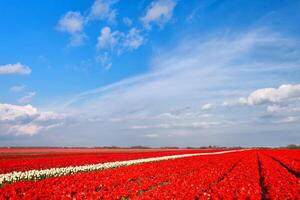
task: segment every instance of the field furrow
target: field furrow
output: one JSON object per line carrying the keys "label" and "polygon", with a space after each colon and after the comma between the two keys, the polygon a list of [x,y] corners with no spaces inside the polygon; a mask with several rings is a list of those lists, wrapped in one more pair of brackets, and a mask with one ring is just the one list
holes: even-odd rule
{"label": "field furrow", "polygon": [[270,157],[263,154],[259,154],[259,158],[261,162],[263,180],[264,184],[264,186],[266,189],[266,198],[269,199],[295,199],[300,196],[300,179],[291,173],[278,162],[273,159]]}

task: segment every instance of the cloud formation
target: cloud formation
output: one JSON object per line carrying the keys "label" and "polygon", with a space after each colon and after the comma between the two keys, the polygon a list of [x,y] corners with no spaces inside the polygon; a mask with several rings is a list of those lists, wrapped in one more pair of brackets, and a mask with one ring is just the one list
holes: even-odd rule
{"label": "cloud formation", "polygon": [[36,92],[29,92],[29,93],[19,99],[18,100],[19,103],[21,103],[25,104],[31,102],[34,97],[36,94]]}
{"label": "cloud formation", "polygon": [[24,135],[33,135],[43,130],[47,130],[56,126],[60,126],[65,118],[65,115],[52,112],[44,112],[38,111],[38,109],[28,104],[28,105],[21,106],[9,104],[0,104],[0,128],[1,134]]}
{"label": "cloud formation", "polygon": [[146,12],[145,16],[142,17],[141,20],[145,26],[147,28],[151,28],[151,24],[156,24],[160,26],[162,26],[172,18],[173,13],[173,9],[174,9],[176,5],[176,1],[174,0],[156,0],[151,3]]}
{"label": "cloud formation", "polygon": [[128,33],[124,38],[123,41],[123,45],[124,49],[133,50],[139,48],[144,42],[144,38],[141,34],[141,31],[136,28],[131,28]]}
{"label": "cloud formation", "polygon": [[[286,54],[299,48],[287,38],[260,30],[254,30],[244,33],[223,35],[216,35],[211,38],[185,40],[177,45],[165,50],[153,58],[149,71],[144,74],[117,82],[113,84],[87,91],[75,97],[65,104],[67,108],[78,109],[77,114],[86,118],[79,127],[87,123],[99,128],[105,132],[109,132],[114,138],[125,136],[135,141],[139,135],[142,139],[155,133],[155,138],[160,138],[160,142],[170,142],[170,138],[182,137],[193,138],[192,142],[196,140],[201,142],[203,138],[222,143],[222,139],[227,137],[221,134],[230,134],[234,132],[247,135],[250,127],[257,126],[260,131],[269,130],[277,122],[284,126],[287,122],[290,127],[284,127],[286,131],[292,129],[296,126],[297,113],[277,116],[271,116],[266,106],[260,107],[266,99],[263,95],[251,95],[256,88],[265,88],[269,85],[281,85],[286,79],[284,75],[275,80],[271,78],[282,70],[291,71],[295,70],[294,65],[299,62],[299,57],[295,55],[283,61],[278,58],[277,54]],[[287,85],[273,89],[267,100],[284,102],[288,99],[297,98],[297,85]],[[246,100],[259,106],[248,106],[230,107],[218,106],[228,99],[236,99],[243,96],[247,96]]]}
{"label": "cloud formation", "polygon": [[116,3],[117,3],[117,0],[96,0],[92,6],[91,7],[89,15],[87,16],[87,20],[93,20],[97,19],[102,20],[107,20],[110,22],[114,22],[116,17],[117,11],[111,7]]}
{"label": "cloud formation", "polygon": [[71,36],[70,43],[71,46],[78,46],[82,45],[86,36],[83,32],[84,22],[84,18],[80,13],[80,12],[69,11],[59,19],[59,21],[57,27],[59,31],[68,33]]}
{"label": "cloud formation", "polygon": [[266,103],[278,103],[284,101],[299,100],[300,98],[300,84],[293,85],[291,84],[285,84],[281,85],[277,88],[265,88],[256,90],[250,94],[247,98],[241,98],[239,101],[240,104],[253,105],[261,104]]}
{"label": "cloud formation", "polygon": [[112,31],[110,27],[106,26],[101,29],[101,32],[97,39],[97,44],[96,46],[98,50],[102,50],[96,57],[96,61],[100,62],[101,64],[106,70],[111,68],[112,64],[111,59],[112,56],[115,52],[118,56],[119,55],[127,51],[129,51],[137,49],[143,44],[145,40],[139,29],[135,28],[131,28],[127,33],[116,31]]}
{"label": "cloud formation", "polygon": [[27,75],[31,74],[31,70],[28,66],[24,65],[19,62],[15,64],[12,64],[0,65],[0,74],[14,74]]}
{"label": "cloud formation", "polygon": [[105,26],[107,27],[102,28],[101,31],[101,32],[97,40],[97,48],[108,49],[114,50],[113,49],[118,43],[120,37],[120,33],[117,31],[112,32],[110,28],[110,27]]}

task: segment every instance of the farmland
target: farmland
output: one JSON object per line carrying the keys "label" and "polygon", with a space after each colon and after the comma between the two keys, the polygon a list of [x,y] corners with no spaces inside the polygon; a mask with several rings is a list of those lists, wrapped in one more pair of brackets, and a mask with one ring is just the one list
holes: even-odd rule
{"label": "farmland", "polygon": [[0,199],[300,199],[300,150],[275,150],[265,149],[261,150],[253,149],[236,150],[188,149],[146,149],[142,150],[122,149],[114,150],[102,149],[1,149],[0,158]]}

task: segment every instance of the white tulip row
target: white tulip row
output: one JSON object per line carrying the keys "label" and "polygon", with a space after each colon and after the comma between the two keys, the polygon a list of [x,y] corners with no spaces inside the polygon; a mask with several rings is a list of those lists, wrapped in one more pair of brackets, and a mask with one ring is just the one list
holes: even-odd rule
{"label": "white tulip row", "polygon": [[74,166],[59,168],[53,168],[41,170],[32,170],[21,172],[13,172],[0,175],[0,186],[6,183],[10,183],[15,182],[21,180],[38,180],[50,177],[54,177],[72,174],[80,172],[86,172],[95,171],[114,168],[144,163],[161,161],[194,156],[206,155],[221,154],[239,151],[243,150],[232,150],[230,151],[226,151],[206,153],[200,153],[186,154],[167,156],[150,158],[130,160],[124,161],[109,162],[105,163],[95,164],[80,166]]}

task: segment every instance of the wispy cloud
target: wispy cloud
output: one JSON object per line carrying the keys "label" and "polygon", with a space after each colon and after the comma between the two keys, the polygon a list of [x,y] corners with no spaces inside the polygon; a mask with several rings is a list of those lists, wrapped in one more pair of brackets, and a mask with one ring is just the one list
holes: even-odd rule
{"label": "wispy cloud", "polygon": [[[238,127],[242,130],[242,125],[254,123],[261,115],[261,111],[253,111],[249,108],[242,108],[245,110],[234,110],[226,111],[227,107],[215,106],[213,110],[211,105],[221,105],[223,101],[232,98],[237,98],[243,96],[255,88],[263,88],[267,85],[281,84],[287,77],[282,76],[274,81],[273,77],[283,69],[288,70],[294,70],[295,64],[299,61],[297,56],[282,60],[276,56],[280,53],[284,54],[300,47],[293,45],[289,38],[284,38],[277,34],[260,30],[254,30],[246,33],[224,35],[220,36],[216,35],[211,38],[185,40],[178,45],[167,50],[153,59],[152,66],[148,73],[121,81],[107,86],[94,89],[80,94],[66,103],[67,107],[81,114],[84,109],[84,116],[93,118],[106,125],[108,130],[113,127],[117,127],[122,130],[139,130],[146,134],[169,134],[182,127],[187,133],[215,133],[219,130],[232,130]],[[264,59],[259,63],[251,61],[261,57],[260,53],[264,54]],[[267,48],[273,49],[277,45],[276,51],[267,51],[269,56],[265,56]],[[249,117],[243,116],[242,112],[247,112]],[[183,110],[179,112],[172,112],[175,110]],[[264,80],[259,76],[264,75]],[[262,64],[264,68],[263,74]]]}
{"label": "wispy cloud", "polygon": [[24,91],[24,90],[26,86],[24,85],[15,85],[17,86],[12,86],[10,89],[10,91],[16,93]]}
{"label": "wispy cloud", "polygon": [[15,64],[12,64],[0,65],[0,75],[3,74],[14,74],[27,75],[31,74],[31,70],[28,66],[24,65],[19,62]]}
{"label": "wispy cloud", "polygon": [[133,22],[132,21],[129,17],[124,17],[123,19],[123,23],[128,26],[130,27],[131,26]]}
{"label": "wispy cloud", "polygon": [[105,52],[97,56],[96,57],[96,62],[100,63],[104,68],[105,70],[109,70],[112,66],[112,62],[110,56],[111,55],[107,52]]}
{"label": "wispy cloud", "polygon": [[19,99],[18,100],[19,103],[24,103],[22,104],[30,103],[35,96],[36,94],[36,92],[29,92],[29,93]]}
{"label": "wispy cloud", "polygon": [[173,14],[173,10],[176,5],[176,1],[174,0],[156,0],[151,3],[146,12],[145,16],[142,17],[141,20],[145,26],[147,28],[151,28],[151,24],[156,24],[162,27],[163,25],[171,19]]}

